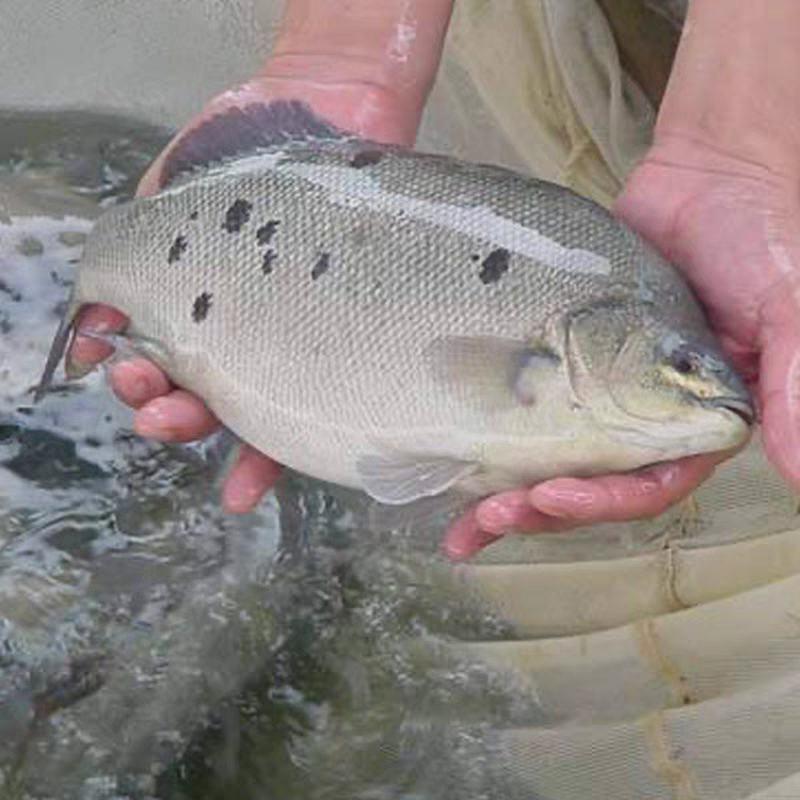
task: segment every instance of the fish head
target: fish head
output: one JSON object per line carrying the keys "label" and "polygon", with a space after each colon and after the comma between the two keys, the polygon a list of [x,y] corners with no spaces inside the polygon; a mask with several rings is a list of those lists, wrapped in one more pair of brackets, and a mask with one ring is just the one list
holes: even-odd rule
{"label": "fish head", "polygon": [[748,441],[755,418],[753,402],[746,386],[707,329],[690,321],[665,319],[657,308],[627,303],[608,303],[577,312],[568,322],[566,342],[572,389],[578,401],[614,439],[655,451],[660,461],[693,454],[736,449]]}

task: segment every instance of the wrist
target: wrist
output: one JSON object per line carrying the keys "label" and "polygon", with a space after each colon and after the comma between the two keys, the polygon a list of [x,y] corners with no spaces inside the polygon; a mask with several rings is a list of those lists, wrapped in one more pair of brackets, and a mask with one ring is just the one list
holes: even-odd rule
{"label": "wrist", "polygon": [[797,46],[797,37],[800,32],[800,4],[793,0],[772,0],[768,3],[754,3],[749,0],[692,0],[689,13],[655,131],[655,146],[673,147],[675,142],[745,164],[749,163],[781,173],[800,174],[800,50]]}
{"label": "wrist", "polygon": [[438,67],[453,0],[427,0],[410,3],[406,0],[354,0],[346,4],[331,3],[327,0],[289,0],[272,53],[256,80],[274,87],[280,95],[296,93],[335,123],[368,138],[409,144],[413,141],[425,103]]}

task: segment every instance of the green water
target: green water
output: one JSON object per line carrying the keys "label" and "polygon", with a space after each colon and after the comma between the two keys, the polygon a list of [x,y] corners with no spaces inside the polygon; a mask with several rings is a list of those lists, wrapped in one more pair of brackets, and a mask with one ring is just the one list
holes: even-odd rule
{"label": "green water", "polygon": [[450,573],[436,555],[436,537],[386,536],[364,529],[358,498],[300,478],[289,476],[255,514],[235,520],[218,511],[213,485],[216,462],[199,446],[163,446],[140,440],[130,432],[130,415],[107,391],[102,370],[75,386],[62,385],[36,408],[29,398],[63,305],[82,240],[101,207],[124,200],[167,135],[121,119],[66,115],[0,115],[0,800],[25,797],[94,798],[406,798],[412,800],[501,797],[486,777],[490,728],[541,721],[535,702],[483,668],[454,663],[439,652],[447,641],[503,637],[503,627],[452,587]]}

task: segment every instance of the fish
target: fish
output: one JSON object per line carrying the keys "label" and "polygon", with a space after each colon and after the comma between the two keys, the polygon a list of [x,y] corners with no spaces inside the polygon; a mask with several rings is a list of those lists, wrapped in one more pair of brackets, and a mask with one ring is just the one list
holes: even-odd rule
{"label": "fish", "polygon": [[[563,187],[502,168],[363,140],[332,127],[299,101],[276,101],[219,114],[174,148],[163,165],[161,191],[106,210],[89,235],[62,323],[53,343],[36,398],[47,392],[85,305],[100,303],[117,308],[130,319],[124,334],[135,350],[161,366],[175,384],[197,394],[236,436],[301,474],[364,491],[379,504],[395,507],[444,496],[475,498],[559,476],[582,477],[629,470],[690,455],[738,449],[747,441],[756,417],[751,396],[710,331],[702,306],[676,268],[602,207]],[[79,365],[67,362],[67,377],[80,377]]]}

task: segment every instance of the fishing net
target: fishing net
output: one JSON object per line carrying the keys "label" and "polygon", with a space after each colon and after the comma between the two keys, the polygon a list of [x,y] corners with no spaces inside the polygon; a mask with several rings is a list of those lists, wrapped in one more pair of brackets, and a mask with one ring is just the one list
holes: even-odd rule
{"label": "fishing net", "polygon": [[[508,538],[456,573],[455,587],[510,623],[511,633],[501,641],[452,642],[439,656],[485,665],[519,686],[542,710],[542,724],[493,727],[482,742],[493,755],[487,766],[497,797],[572,800],[579,798],[715,800],[783,800],[800,796],[800,528],[796,501],[765,461],[757,443],[726,466],[696,494],[695,505],[674,509],[652,521],[592,528],[567,535]],[[500,163],[566,184],[608,206],[649,143],[656,105],[686,6],[685,2],[598,3],[591,0],[458,0],[441,73],[422,127],[421,146]],[[197,110],[208,96],[246,77],[268,50],[277,3],[187,0],[166,4],[153,0],[52,0],[34,4],[13,0],[0,19],[0,76],[0,106],[89,109],[120,112],[172,127]],[[645,31],[671,29],[643,54],[637,47],[634,21]],[[31,64],[31,42],[39,55]]]}
{"label": "fishing net", "polygon": [[642,537],[642,528],[585,531],[582,543],[556,538],[510,542],[483,557],[483,563],[461,569],[464,582],[515,624],[518,640],[458,645],[455,650],[464,657],[485,660],[528,688],[556,722],[546,728],[507,730],[497,734],[505,779],[514,774],[518,793],[525,786],[535,789],[536,797],[709,798],[781,797],[780,793],[755,794],[797,772],[800,728],[796,696],[800,680],[800,594],[800,526],[793,497],[764,466],[758,450],[752,448],[700,490],[690,518],[678,511],[649,524],[652,538]]}

